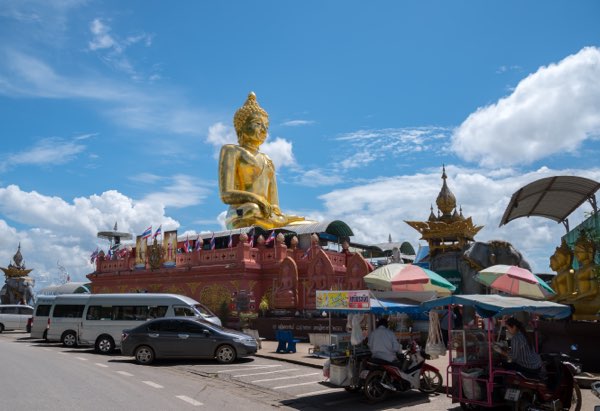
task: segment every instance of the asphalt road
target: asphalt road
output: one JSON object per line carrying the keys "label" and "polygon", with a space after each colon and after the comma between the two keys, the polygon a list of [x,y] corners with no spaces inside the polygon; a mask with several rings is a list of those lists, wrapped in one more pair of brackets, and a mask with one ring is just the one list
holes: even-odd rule
{"label": "asphalt road", "polygon": [[[323,378],[319,369],[266,358],[252,357],[226,366],[213,361],[201,360],[161,361],[151,366],[136,365],[131,358],[118,354],[107,356],[95,354],[91,348],[67,349],[58,344],[49,344],[28,338],[28,334],[19,332],[0,333],[0,359],[2,379],[0,386],[0,409],[23,410],[104,410],[108,409],[147,410],[271,410],[275,408],[297,410],[392,410],[406,408],[417,411],[460,410],[459,404],[454,404],[443,394],[426,395],[416,391],[398,394],[377,405],[366,403],[363,394],[353,394],[339,388],[330,388],[321,384]],[[600,403],[588,390],[584,390],[584,402],[582,410],[593,410],[593,406]]]}

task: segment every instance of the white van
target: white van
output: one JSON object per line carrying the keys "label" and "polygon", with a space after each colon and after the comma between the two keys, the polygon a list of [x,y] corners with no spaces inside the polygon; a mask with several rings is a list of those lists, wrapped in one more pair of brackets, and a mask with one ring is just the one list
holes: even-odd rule
{"label": "white van", "polygon": [[116,348],[120,348],[121,335],[123,330],[135,327],[145,320],[168,316],[195,316],[221,326],[221,320],[207,308],[191,298],[182,295],[153,293],[131,293],[127,294],[90,294],[78,334],[78,342],[83,345],[93,345],[98,353],[110,353]]}
{"label": "white van", "polygon": [[46,339],[47,330],[49,325],[50,311],[54,301],[55,297],[54,295],[50,296],[45,295],[39,296],[38,294],[34,308],[33,319],[30,338],[41,339]]}
{"label": "white van", "polygon": [[77,345],[79,335],[84,311],[91,294],[68,294],[56,296],[51,307],[46,338],[47,342],[56,342],[60,341],[65,347],[73,347]]}
{"label": "white van", "polygon": [[0,333],[6,330],[26,330],[29,319],[33,316],[33,307],[26,305],[18,305],[8,304],[6,305],[0,305]]}

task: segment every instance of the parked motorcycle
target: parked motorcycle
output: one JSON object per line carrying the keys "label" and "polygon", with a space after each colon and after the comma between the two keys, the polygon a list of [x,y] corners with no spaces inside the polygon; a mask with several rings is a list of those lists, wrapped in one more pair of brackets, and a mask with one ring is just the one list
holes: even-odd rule
{"label": "parked motorcycle", "polygon": [[426,363],[419,347],[415,342],[411,342],[406,351],[398,354],[399,360],[395,363],[391,363],[372,359],[366,360],[364,367],[360,374],[360,380],[364,381],[363,385],[363,391],[368,400],[372,402],[378,402],[383,400],[392,392],[402,392],[411,389],[417,389],[425,393],[433,393],[440,389],[442,385],[442,377],[438,369]]}
{"label": "parked motorcycle", "polygon": [[504,398],[514,402],[514,411],[540,411],[544,410],[557,411],[580,411],[582,403],[581,391],[573,376],[581,372],[581,366],[578,360],[566,354],[554,353],[552,354],[542,354],[542,359],[545,365],[545,373],[539,378],[528,378],[520,373],[516,373],[506,378],[507,388]]}

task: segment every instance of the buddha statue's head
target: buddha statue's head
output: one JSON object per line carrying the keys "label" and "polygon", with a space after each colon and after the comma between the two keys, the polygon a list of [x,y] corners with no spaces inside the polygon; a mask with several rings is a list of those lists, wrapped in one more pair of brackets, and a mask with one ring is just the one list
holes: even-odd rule
{"label": "buddha statue's head", "polygon": [[550,266],[555,272],[559,272],[563,270],[567,269],[571,267],[572,259],[572,253],[565,240],[562,240],[560,247],[556,247],[555,253],[550,257]]}
{"label": "buddha statue's head", "polygon": [[592,262],[594,258],[595,254],[595,246],[592,240],[588,236],[585,232],[581,232],[575,244],[574,249],[574,254],[578,261],[582,265],[586,265]]}
{"label": "buddha statue's head", "polygon": [[243,106],[236,111],[233,121],[239,143],[242,144],[247,141],[251,141],[258,145],[262,144],[266,138],[269,125],[268,114],[258,103],[254,92],[250,92],[246,101]]}

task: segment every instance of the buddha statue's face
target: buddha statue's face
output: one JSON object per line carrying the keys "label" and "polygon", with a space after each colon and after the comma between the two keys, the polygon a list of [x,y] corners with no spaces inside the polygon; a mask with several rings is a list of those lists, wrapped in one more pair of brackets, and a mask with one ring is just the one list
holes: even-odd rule
{"label": "buddha statue's face", "polygon": [[268,121],[268,117],[257,112],[254,112],[247,118],[241,130],[239,139],[241,144],[249,144],[258,146],[266,140],[269,123]]}

